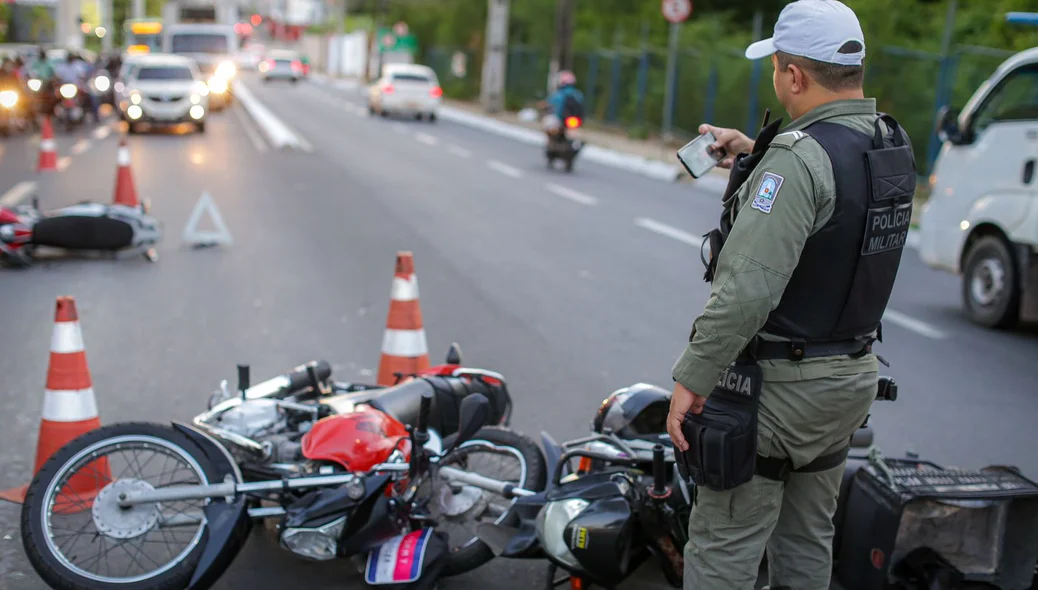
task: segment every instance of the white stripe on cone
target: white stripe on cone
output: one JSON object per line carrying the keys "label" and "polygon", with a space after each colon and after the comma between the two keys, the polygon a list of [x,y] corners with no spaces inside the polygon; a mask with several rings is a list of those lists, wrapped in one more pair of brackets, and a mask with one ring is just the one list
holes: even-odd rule
{"label": "white stripe on cone", "polygon": [[42,419],[54,422],[77,422],[99,417],[92,387],[84,390],[45,390]]}
{"label": "white stripe on cone", "polygon": [[387,329],[385,332],[382,347],[382,353],[384,354],[402,357],[417,357],[429,354],[424,329],[412,330],[397,330]]}
{"label": "white stripe on cone", "polygon": [[391,294],[391,299],[397,301],[408,301],[417,300],[419,297],[418,287],[416,275],[412,274],[408,279],[404,279],[397,277],[393,278]]}
{"label": "white stripe on cone", "polygon": [[53,327],[50,351],[56,353],[75,353],[84,351],[84,344],[80,327],[78,322],[56,322]]}
{"label": "white stripe on cone", "polygon": [[117,160],[118,166],[122,167],[129,166],[131,162],[130,155],[128,148],[123,147],[118,149]]}
{"label": "white stripe on cone", "polygon": [[55,140],[51,139],[45,139],[40,142],[41,151],[48,152],[54,152],[56,148]]}

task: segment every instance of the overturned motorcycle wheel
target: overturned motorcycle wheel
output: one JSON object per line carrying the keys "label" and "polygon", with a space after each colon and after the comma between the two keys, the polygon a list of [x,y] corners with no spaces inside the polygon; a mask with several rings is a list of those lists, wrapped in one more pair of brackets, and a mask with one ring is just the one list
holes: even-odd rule
{"label": "overturned motorcycle wheel", "polygon": [[40,577],[52,587],[67,590],[99,590],[117,587],[126,590],[180,590],[188,585],[205,549],[209,525],[202,510],[207,500],[190,500],[120,507],[117,499],[122,494],[174,485],[204,485],[220,482],[221,472],[187,436],[169,427],[150,423],[124,423],[100,428],[76,438],[53,455],[40,470],[28,488],[21,515],[22,540],[29,560]]}
{"label": "overturned motorcycle wheel", "polygon": [[[436,507],[434,515],[440,524],[437,528],[448,534],[450,548],[442,576],[455,576],[475,569],[494,558],[492,550],[471,533],[477,522],[489,522],[508,525],[516,519],[509,509],[513,501],[463,485],[460,490],[452,491],[446,487],[441,488],[431,504]],[[546,484],[547,471],[545,461],[536,443],[525,435],[505,428],[487,427],[482,429],[443,460],[440,465],[450,465],[511,483],[516,486],[533,491],[542,491]],[[508,476],[495,472],[488,473],[476,463],[489,466],[495,470],[506,468],[510,464],[516,464],[519,468]],[[452,444],[457,435],[451,435],[442,441],[445,448]],[[491,461],[475,461],[478,455],[487,455]],[[456,536],[455,529],[461,530]]]}

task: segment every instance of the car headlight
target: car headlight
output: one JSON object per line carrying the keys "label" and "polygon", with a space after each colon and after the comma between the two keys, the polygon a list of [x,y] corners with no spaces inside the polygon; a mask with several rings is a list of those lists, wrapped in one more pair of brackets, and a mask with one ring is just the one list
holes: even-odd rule
{"label": "car headlight", "polygon": [[211,93],[220,94],[224,93],[228,90],[228,85],[227,80],[221,77],[215,76],[208,82],[209,89]]}
{"label": "car headlight", "polygon": [[210,90],[208,85],[204,82],[199,81],[195,84],[193,92],[198,95],[202,97],[208,96]]}
{"label": "car headlight", "polygon": [[78,88],[73,84],[66,84],[61,85],[59,89],[60,95],[66,99],[71,99],[75,97],[78,92]]}
{"label": "car headlight", "polygon": [[17,104],[18,100],[18,94],[14,91],[8,90],[0,91],[0,106],[7,108],[12,108]]}
{"label": "car headlight", "polygon": [[204,108],[200,105],[197,104],[190,107],[189,111],[189,115],[195,120],[199,120],[203,118],[205,114]]}
{"label": "car headlight", "polygon": [[218,65],[215,72],[215,76],[220,78],[229,79],[235,76],[236,72],[236,68],[232,61],[224,61]]}
{"label": "car headlight", "polygon": [[289,550],[297,555],[315,560],[323,561],[333,559],[337,556],[338,540],[344,529],[346,522],[346,517],[344,516],[325,525],[315,528],[286,528],[281,536],[281,542]]}
{"label": "car headlight", "polygon": [[37,92],[41,89],[42,85],[41,80],[33,78],[28,80],[28,85],[29,89],[33,92]]}
{"label": "car headlight", "polygon": [[131,93],[130,97],[130,101],[133,105],[137,105],[140,104],[142,99],[140,94],[135,91],[135,92]]}
{"label": "car headlight", "polygon": [[127,107],[127,116],[130,118],[135,120],[141,118],[143,112],[140,106],[135,104]]}
{"label": "car headlight", "polygon": [[98,92],[106,92],[110,88],[111,84],[110,79],[106,76],[99,76],[94,79],[94,86]]}
{"label": "car headlight", "polygon": [[588,501],[576,498],[547,503],[538,514],[536,522],[536,530],[537,536],[546,553],[561,563],[574,568],[579,567],[579,562],[570,550],[565,538],[564,532],[567,525],[583,511],[589,505]]}

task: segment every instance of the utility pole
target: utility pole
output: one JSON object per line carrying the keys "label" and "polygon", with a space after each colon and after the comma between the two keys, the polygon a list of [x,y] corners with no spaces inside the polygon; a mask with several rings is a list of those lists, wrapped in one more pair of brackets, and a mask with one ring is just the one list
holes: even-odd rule
{"label": "utility pole", "polygon": [[547,87],[549,94],[556,90],[556,79],[559,71],[572,68],[572,38],[574,26],[574,14],[576,0],[556,0],[555,40],[552,57],[549,66],[549,77]]}
{"label": "utility pole", "polygon": [[114,36],[113,25],[113,0],[99,0],[98,4],[100,25],[104,28],[105,33],[101,40],[102,44],[102,50],[109,53],[112,49],[112,45]]}
{"label": "utility pole", "polygon": [[488,0],[488,8],[485,53],[482,73],[481,88],[481,101],[487,113],[495,113],[504,109],[506,63],[510,4],[510,0]]}
{"label": "utility pole", "polygon": [[142,19],[146,17],[146,5],[145,0],[133,0],[132,7],[132,18],[138,19]]}
{"label": "utility pole", "polygon": [[80,6],[79,0],[58,0],[55,33],[55,45],[63,45],[73,49],[81,49],[83,45],[83,35],[79,24]]}

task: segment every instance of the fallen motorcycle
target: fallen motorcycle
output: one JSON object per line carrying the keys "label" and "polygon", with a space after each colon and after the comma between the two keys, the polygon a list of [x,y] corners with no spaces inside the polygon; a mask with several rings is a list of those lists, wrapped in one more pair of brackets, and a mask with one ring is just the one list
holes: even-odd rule
{"label": "fallen motorcycle", "polygon": [[[853,438],[834,520],[834,579],[846,590],[946,590],[971,588],[1038,589],[1038,486],[1014,468],[993,466],[973,471],[942,467],[922,460],[884,458],[873,444],[868,420]],[[549,560],[548,589],[570,582],[572,588],[616,587],[652,555],[658,556],[665,578],[673,587],[681,587],[688,520],[696,487],[682,478],[665,427],[670,393],[645,383],[615,391],[601,407],[607,409],[614,397],[621,406],[634,393],[643,393],[639,402],[618,408],[628,425],[618,431],[603,427],[602,408],[593,423],[593,435],[558,445],[545,433],[541,433],[551,477],[544,492],[519,498],[512,508],[519,520],[517,525],[483,523],[477,533],[500,557]],[[896,400],[897,388],[892,379],[881,378],[877,400]],[[566,575],[555,579],[560,568]]]}
{"label": "fallen motorcycle", "polygon": [[[329,364],[315,361],[286,374],[249,387],[247,367],[239,367],[239,391],[230,392],[225,381],[210,400],[210,408],[188,424],[123,423],[104,427],[75,439],[50,458],[30,484],[22,511],[22,540],[31,563],[43,579],[54,588],[85,590],[122,586],[138,589],[206,588],[218,579],[244,544],[254,520],[277,519],[280,546],[310,561],[368,556],[363,568],[368,583],[408,583],[466,572],[494,557],[489,548],[465,530],[482,518],[501,525],[511,521],[510,498],[544,489],[545,462],[534,442],[506,427],[512,407],[502,375],[453,363],[431,368],[389,387],[331,382]],[[479,474],[472,463],[485,453],[492,468],[514,461],[515,473],[501,479]]]}
{"label": "fallen motorcycle", "polygon": [[95,251],[108,252],[118,257],[141,255],[153,262],[159,257],[154,246],[161,240],[161,224],[147,214],[145,206],[134,207],[84,202],[78,204],[42,213],[36,204],[11,209],[0,207],[0,263],[14,267],[29,267],[32,263],[36,248],[41,246],[73,251]]}

